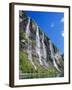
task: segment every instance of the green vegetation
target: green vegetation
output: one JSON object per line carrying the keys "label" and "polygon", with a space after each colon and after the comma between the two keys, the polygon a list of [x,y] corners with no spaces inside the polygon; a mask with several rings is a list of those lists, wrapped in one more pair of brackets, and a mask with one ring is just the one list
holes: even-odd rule
{"label": "green vegetation", "polygon": [[[41,78],[52,77],[56,77],[58,73],[58,71],[53,67],[45,68],[39,64],[37,67],[37,69],[35,70],[30,60],[28,60],[28,57],[26,56],[28,56],[26,52],[20,51],[20,70],[21,70],[23,74],[26,74],[21,76],[23,77],[21,78]],[[36,60],[32,61],[35,63],[34,61]]]}
{"label": "green vegetation", "polygon": [[34,40],[32,40],[32,44],[33,46],[36,45],[36,41]]}
{"label": "green vegetation", "polygon": [[27,53],[25,52],[20,52],[20,70],[24,73],[28,73],[35,72],[35,70],[33,66],[30,61],[29,61],[27,57]]}
{"label": "green vegetation", "polygon": [[25,39],[25,34],[23,29],[20,29],[19,36],[20,34],[19,38],[20,36],[20,40]]}
{"label": "green vegetation", "polygon": [[19,33],[20,37],[19,35],[20,42],[22,40],[25,40],[25,43],[28,43],[28,41],[25,36],[26,36],[26,35],[23,29],[20,29],[20,33],[19,31],[20,35]]}

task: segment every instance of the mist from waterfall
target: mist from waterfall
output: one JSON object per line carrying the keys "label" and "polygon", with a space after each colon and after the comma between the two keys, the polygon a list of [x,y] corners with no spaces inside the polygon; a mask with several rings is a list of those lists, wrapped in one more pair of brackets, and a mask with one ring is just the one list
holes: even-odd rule
{"label": "mist from waterfall", "polygon": [[38,55],[40,64],[42,65],[41,56],[41,46],[40,42],[39,29],[37,25],[36,34],[36,52]]}
{"label": "mist from waterfall", "polygon": [[50,40],[49,41],[50,45],[51,57],[53,59],[53,63],[56,69],[60,72],[60,71],[57,65],[54,57],[54,53],[52,44]]}

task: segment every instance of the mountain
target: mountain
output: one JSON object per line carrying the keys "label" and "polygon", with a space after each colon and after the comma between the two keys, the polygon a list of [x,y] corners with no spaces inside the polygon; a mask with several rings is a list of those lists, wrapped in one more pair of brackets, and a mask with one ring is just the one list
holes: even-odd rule
{"label": "mountain", "polygon": [[34,20],[31,19],[33,18],[28,17],[24,11],[19,11],[19,53],[20,51],[19,56],[20,60],[19,62],[20,78],[20,79],[24,78],[22,79],[27,78],[36,78],[51,77],[63,77],[64,75],[64,64],[63,57],[60,53],[58,48],[56,48],[56,47],[52,42],[49,37],[45,35],[45,34],[40,28]]}

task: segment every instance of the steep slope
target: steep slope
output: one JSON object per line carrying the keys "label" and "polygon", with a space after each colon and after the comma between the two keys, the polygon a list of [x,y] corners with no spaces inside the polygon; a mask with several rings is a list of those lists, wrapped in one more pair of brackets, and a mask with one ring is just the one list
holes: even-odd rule
{"label": "steep slope", "polygon": [[20,26],[19,31],[20,29],[19,37],[20,41],[19,41],[20,43],[19,44],[20,48],[19,46],[20,53],[19,58],[20,56],[20,78],[34,78],[49,77],[56,77],[63,76],[64,68],[63,59],[59,51],[56,47],[51,41],[40,28],[32,18],[28,17],[25,13],[24,11],[20,11],[19,14],[19,26],[20,24],[19,28]]}

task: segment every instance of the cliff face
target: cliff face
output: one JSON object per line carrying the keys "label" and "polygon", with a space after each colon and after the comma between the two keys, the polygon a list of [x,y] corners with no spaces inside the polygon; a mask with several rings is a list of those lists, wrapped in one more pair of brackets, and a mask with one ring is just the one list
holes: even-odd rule
{"label": "cliff face", "polygon": [[[55,74],[55,77],[59,75],[59,76],[63,76],[64,69],[63,58],[60,53],[59,51],[49,38],[45,34],[36,23],[34,20],[26,15],[25,12],[21,11],[19,13],[19,38],[20,42],[19,40],[20,43],[19,44],[20,48],[19,46],[20,50],[20,74],[23,73],[43,73],[43,72],[45,73],[52,70],[52,74]],[[54,77],[54,76],[51,75],[51,77]]]}

